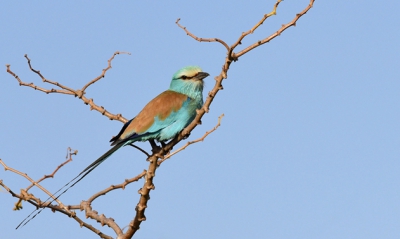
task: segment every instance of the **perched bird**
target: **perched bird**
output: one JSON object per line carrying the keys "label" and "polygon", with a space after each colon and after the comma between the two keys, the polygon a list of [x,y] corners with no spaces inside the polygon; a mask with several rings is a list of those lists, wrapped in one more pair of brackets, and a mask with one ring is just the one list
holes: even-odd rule
{"label": "perched bird", "polygon": [[[181,69],[174,74],[171,81],[169,89],[160,94],[149,102],[138,115],[126,123],[119,132],[117,136],[113,137],[110,141],[113,147],[87,167],[83,171],[54,194],[55,195],[71,183],[75,182],[67,188],[55,198],[49,198],[45,201],[52,199],[52,202],[58,198],[87,175],[111,155],[123,146],[131,144],[137,141],[155,140],[162,142],[172,139],[187,126],[192,122],[196,115],[196,110],[201,108],[203,104],[203,79],[210,75],[206,72],[202,72],[201,68],[196,66],[189,66]],[[27,223],[43,210],[42,207],[30,220],[26,221],[36,210],[34,211],[17,226],[17,228]]]}
{"label": "perched bird", "polygon": [[117,136],[113,137],[110,141],[113,147],[81,172],[81,174],[95,168],[121,147],[132,143],[138,141],[156,140],[162,142],[172,139],[187,126],[192,122],[196,115],[196,110],[201,108],[203,104],[203,79],[210,75],[206,72],[202,72],[201,68],[196,66],[189,66],[181,69],[174,74],[171,81],[169,89],[160,94],[148,103],[137,116],[132,119],[125,124],[120,131]]}

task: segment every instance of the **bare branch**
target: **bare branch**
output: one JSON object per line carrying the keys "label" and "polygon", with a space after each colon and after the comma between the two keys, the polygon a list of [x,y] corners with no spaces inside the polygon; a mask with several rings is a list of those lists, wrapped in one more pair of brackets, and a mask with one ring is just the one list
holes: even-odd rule
{"label": "bare branch", "polygon": [[[54,170],[52,174],[46,175],[43,176],[43,177],[36,181],[36,183],[39,183],[48,178],[53,178],[56,172],[62,167],[68,163],[72,161],[72,155],[76,155],[78,151],[76,150],[72,152],[72,148],[68,147],[67,152],[67,160],[61,164]],[[22,201],[25,200],[20,198],[16,204],[14,210],[18,210],[22,209]],[[36,184],[32,183],[24,190],[26,192]]]}
{"label": "bare branch", "polygon": [[112,57],[108,60],[108,64],[107,68],[106,68],[102,70],[102,74],[97,77],[85,85],[81,90],[81,92],[85,92],[85,91],[88,87],[96,82],[102,78],[104,78],[107,71],[111,68],[112,68],[111,63],[113,59],[114,59],[116,55],[121,54],[126,54],[131,55],[131,53],[127,52],[120,52],[118,51],[114,53]]}
{"label": "bare branch", "polygon": [[96,193],[90,197],[87,201],[90,203],[91,203],[96,199],[101,196],[103,196],[107,194],[109,192],[118,189],[125,189],[125,187],[131,183],[135,182],[142,178],[146,175],[147,171],[145,169],[143,172],[136,176],[130,179],[124,179],[126,180],[122,183],[117,185],[112,185],[109,187],[103,190]]}
{"label": "bare branch", "polygon": [[204,140],[207,136],[213,132],[220,126],[222,117],[224,117],[224,114],[223,114],[218,117],[218,122],[216,126],[212,129],[211,130],[206,132],[202,137],[192,141],[187,142],[186,144],[177,150],[173,152],[166,155],[163,159],[159,160],[158,165],[159,165],[169,158],[183,150],[187,148],[189,145],[200,142],[200,141],[204,141]]}
{"label": "bare branch", "polygon": [[[48,178],[54,178],[54,176],[59,169],[68,163],[72,161],[72,155],[77,155],[78,151],[76,150],[72,152],[72,150],[69,146],[67,150],[68,151],[67,154],[66,161],[62,163],[58,166],[57,167],[52,173],[48,175],[44,175],[44,176],[35,182],[39,183],[44,180]],[[24,190],[27,191],[35,185],[33,183]]]}
{"label": "bare branch", "polygon": [[36,207],[39,205],[29,199],[22,196],[13,192],[13,191],[4,184],[2,180],[0,180],[0,186],[2,187],[14,197],[21,199],[16,203],[15,204],[15,208],[14,206],[13,210],[18,210],[23,207],[21,205],[19,202],[22,200],[26,200],[27,201]]}
{"label": "bare branch", "polygon": [[277,1],[274,6],[273,10],[269,13],[264,15],[264,16],[250,31],[250,33],[253,33],[259,26],[263,24],[266,19],[273,15],[276,15],[276,11],[278,6],[282,0],[277,0]]}
{"label": "bare branch", "polygon": [[163,149],[158,147],[154,149],[155,152],[148,159],[149,163],[149,167],[145,175],[146,179],[142,188],[138,192],[140,196],[139,202],[135,208],[136,214],[133,220],[129,224],[128,229],[121,239],[127,239],[131,238],[136,231],[139,230],[141,222],[146,220],[145,214],[145,210],[147,207],[148,200],[150,199],[150,191],[155,189],[153,182],[153,178],[155,177],[155,173],[158,165],[157,161],[159,157],[155,155],[163,155]]}
{"label": "bare branch", "polygon": [[[23,173],[17,170],[7,166],[0,158],[0,165],[1,163],[6,171],[8,170],[25,178],[28,180],[37,187],[39,188],[44,192],[50,197],[58,203],[61,207],[66,208],[62,203],[60,200],[59,200],[51,193],[46,189],[43,187],[38,183],[31,178],[25,173]],[[25,190],[20,190],[23,191],[25,192]]]}
{"label": "bare branch", "polygon": [[[128,239],[132,237],[140,227],[141,222],[146,220],[145,214],[145,210],[147,207],[148,200],[150,199],[150,191],[154,189],[153,179],[155,175],[157,168],[161,163],[162,158],[169,153],[173,146],[180,142],[181,140],[185,138],[188,132],[183,132],[178,135],[166,145],[162,147],[158,147],[154,142],[150,141],[153,148],[153,154],[147,159],[150,164],[148,169],[146,173],[145,172],[146,179],[142,188],[138,192],[140,196],[139,202],[136,207],[136,213],[135,217],[129,224],[127,232],[121,237],[118,238],[123,239]],[[185,131],[189,128],[189,132],[195,127],[197,126],[200,119],[198,118],[200,114],[205,112],[203,105],[202,111],[198,111],[196,118],[184,131]],[[200,141],[202,140],[219,127],[223,115],[219,116],[218,124],[214,128],[205,134],[202,138],[196,141]],[[209,102],[208,105],[212,100],[212,93],[210,92],[205,105]],[[217,90],[221,89],[220,85],[220,81],[217,81],[215,88]],[[190,127],[193,127],[191,130]],[[161,160],[157,160],[160,158]],[[139,177],[140,175],[136,176]]]}
{"label": "bare branch", "polygon": [[127,123],[127,119],[120,114],[113,114],[106,110],[103,106],[99,106],[94,103],[93,99],[89,99],[84,96],[85,91],[88,87],[96,82],[105,76],[106,72],[112,67],[111,63],[115,56],[119,54],[131,54],[126,52],[120,52],[116,51],[113,55],[108,61],[108,67],[102,70],[102,74],[86,84],[83,88],[79,90],[75,90],[61,84],[57,82],[46,79],[40,72],[32,67],[30,58],[25,54],[25,58],[27,59],[30,70],[37,74],[41,78],[43,82],[52,84],[62,89],[47,89],[37,86],[32,83],[26,83],[21,80],[10,68],[9,64],[6,65],[7,71],[10,74],[18,81],[20,86],[25,86],[33,88],[33,89],[41,91],[47,94],[52,93],[58,93],[70,95],[77,97],[83,101],[86,105],[90,105],[90,110],[95,110],[99,112],[103,115],[107,117],[111,120],[117,120],[123,123]]}
{"label": "bare branch", "polygon": [[276,15],[276,11],[278,6],[282,0],[277,0],[277,1],[274,6],[273,10],[269,13],[264,15],[264,16],[253,28],[246,32],[243,32],[241,36],[239,38],[230,48],[228,54],[229,56],[232,55],[233,50],[237,47],[246,36],[253,33],[257,28],[265,22],[265,20],[271,16]]}
{"label": "bare branch", "polygon": [[[119,236],[123,234],[122,230],[115,222],[113,218],[108,218],[103,214],[99,215],[97,211],[92,210],[91,203],[87,201],[82,201],[80,205],[81,209],[81,210],[85,210],[85,212],[86,218],[90,218],[95,220],[103,226],[106,225],[113,229],[118,236]],[[100,237],[100,234],[106,236],[102,232],[94,228],[94,229],[100,233],[99,235]]]}
{"label": "bare branch", "polygon": [[[90,201],[83,201],[80,206],[76,207],[70,206],[64,206],[59,202],[60,206],[55,205],[51,205],[50,202],[45,203],[41,203],[41,200],[37,198],[32,194],[28,194],[26,190],[21,190],[21,194],[16,194],[9,188],[0,179],[0,185],[8,191],[12,196],[17,198],[20,200],[15,204],[15,208],[21,207],[19,204],[20,201],[26,201],[32,204],[37,208],[50,208],[51,210],[60,212],[68,216],[73,218],[79,223],[81,227],[85,227],[99,235],[101,238],[108,239],[113,238],[103,233],[99,230],[95,228],[91,225],[83,221],[77,216],[76,216],[75,212],[69,211],[69,209],[76,209],[85,210],[86,216],[96,220],[97,221],[102,223],[102,225],[107,225],[113,228],[116,233],[122,234],[122,231],[114,221],[112,218],[107,218],[103,215],[98,215],[97,212],[92,210],[89,203],[95,199],[95,197],[91,197]],[[115,189],[118,188],[124,187],[137,179],[136,182],[139,178],[138,177],[145,175],[142,173],[136,177],[132,179],[126,180],[123,184],[117,185]],[[14,170],[3,163],[0,158],[0,163],[4,166],[6,170]],[[37,214],[23,224],[24,225],[34,218]],[[75,152],[69,154],[77,153]],[[64,165],[67,161],[63,163]],[[114,189],[108,190],[110,191]]]}
{"label": "bare branch", "polygon": [[200,42],[218,42],[222,44],[228,50],[229,50],[229,46],[222,40],[217,38],[200,38],[196,36],[187,30],[186,28],[179,24],[180,18],[178,18],[176,22],[177,25],[187,33],[187,35],[191,36],[191,37]]}
{"label": "bare branch", "polygon": [[[19,77],[15,73],[11,71],[10,66],[9,64],[6,65],[7,69],[7,72],[16,78],[19,83],[20,86],[25,86],[33,88],[33,89],[41,91],[47,94],[52,93],[58,93],[65,94],[74,95],[74,93],[66,90],[58,90],[51,88],[53,89],[46,89],[37,86],[32,83],[26,83],[21,81]],[[39,71],[36,72],[39,72],[39,76],[41,75]],[[29,63],[29,60],[28,61]]]}
{"label": "bare branch", "polygon": [[114,238],[103,233],[102,232],[91,225],[81,220],[79,217],[75,216],[71,216],[72,218],[78,222],[81,227],[85,227],[97,234],[100,238],[107,239],[112,239]]}
{"label": "bare branch", "polygon": [[[243,55],[257,47],[262,45],[270,41],[281,34],[284,31],[290,27],[295,26],[297,21],[304,15],[308,12],[308,10],[312,8],[315,1],[316,0],[310,0],[310,2],[308,6],[301,12],[297,14],[296,15],[294,19],[290,22],[286,24],[282,25],[282,27],[276,32],[268,37],[253,44],[236,54],[235,55],[236,58],[238,58]],[[277,4],[275,5],[277,8],[278,1]]]}
{"label": "bare branch", "polygon": [[105,195],[109,192],[118,189],[123,189],[129,184],[137,181],[146,175],[147,171],[145,169],[144,171],[135,177],[130,179],[126,179],[123,183],[116,185],[112,185],[109,187],[99,192],[98,192],[92,196],[86,201],[82,201],[78,208],[81,210],[85,210],[86,217],[89,217],[101,223],[102,226],[106,225],[112,228],[118,236],[119,239],[123,234],[123,232],[121,228],[115,223],[114,219],[110,218],[106,218],[103,214],[99,215],[96,211],[92,210],[91,203],[99,197]]}
{"label": "bare branch", "polygon": [[68,92],[74,92],[74,90],[61,84],[57,82],[52,81],[47,79],[41,74],[39,70],[36,70],[32,68],[31,64],[31,60],[29,59],[27,54],[24,55],[24,56],[27,60],[30,70],[37,74],[42,80],[43,82],[52,84],[53,85],[60,87],[62,89],[63,89]]}

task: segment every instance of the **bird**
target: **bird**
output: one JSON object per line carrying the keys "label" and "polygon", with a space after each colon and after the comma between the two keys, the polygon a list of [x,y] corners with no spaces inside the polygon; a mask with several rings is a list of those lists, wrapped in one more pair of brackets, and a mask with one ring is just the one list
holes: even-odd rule
{"label": "bird", "polygon": [[[74,183],[67,188],[56,197],[49,197],[46,202],[52,199],[51,203],[80,181],[115,152],[122,147],[138,141],[147,141],[154,142],[154,140],[163,143],[173,138],[192,122],[196,115],[198,110],[203,106],[203,89],[204,83],[203,79],[210,75],[197,66],[187,66],[177,71],[173,76],[168,90],[164,91],[153,99],[141,110],[137,116],[126,122],[117,135],[110,140],[112,148],[110,149],[87,167],[80,173],[56,192],[53,194],[55,195],[74,181]],[[22,224],[25,225],[45,208],[41,208],[30,220],[26,221],[36,210],[35,210],[18,225],[17,230]]]}
{"label": "bird", "polygon": [[177,71],[172,78],[169,89],[163,92],[150,101],[137,116],[128,121],[121,129],[119,133],[110,140],[112,148],[105,153],[81,172],[81,174],[95,168],[120,148],[138,141],[156,140],[160,142],[164,142],[174,138],[179,133],[192,122],[196,115],[196,111],[202,107],[203,103],[203,89],[204,83],[203,79],[210,75],[197,66],[187,66]]}

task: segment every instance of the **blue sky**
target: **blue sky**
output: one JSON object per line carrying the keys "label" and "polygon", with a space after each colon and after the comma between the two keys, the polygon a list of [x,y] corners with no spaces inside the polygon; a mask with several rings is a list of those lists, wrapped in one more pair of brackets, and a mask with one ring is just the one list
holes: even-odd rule
{"label": "blue sky", "polygon": [[[223,90],[218,94],[202,124],[192,132],[190,139],[197,139],[217,123],[218,116],[225,113],[221,127],[203,142],[194,145],[165,162],[158,170],[153,191],[146,212],[147,219],[135,237],[143,239],[258,238],[400,238],[400,232],[400,105],[400,85],[398,17],[399,2],[357,1],[317,1],[309,13],[300,19],[296,27],[288,29],[281,36],[249,53],[232,65]],[[34,66],[48,78],[76,89],[100,74],[115,51],[130,51],[132,55],[118,55],[105,78],[88,89],[86,96],[113,113],[121,113],[128,118],[134,117],[148,101],[168,87],[173,73],[185,65],[199,65],[212,76],[206,79],[205,95],[211,89],[224,61],[225,49],[218,43],[200,43],[190,38],[174,24],[177,19],[198,37],[217,37],[231,44],[272,8],[274,1],[170,1],[157,4],[137,1],[58,2],[52,1],[28,2],[6,1],[0,10],[1,29],[0,62],[3,69],[0,73],[0,146],[0,158],[9,165],[37,178],[49,173],[64,160],[67,146],[79,150],[79,154],[53,178],[42,183],[53,192],[110,148],[108,140],[118,132],[122,123],[106,119],[74,97],[54,94],[48,95],[19,85],[5,70],[5,63],[25,81],[47,88],[28,68],[23,54],[28,54]],[[46,210],[22,229],[14,230],[15,226],[34,209],[25,202],[23,211],[11,211],[16,200],[2,190],[0,194],[0,236],[7,239],[36,238],[99,238],[64,215]],[[62,197],[64,204],[76,204],[111,184],[117,184],[140,173],[147,165],[142,154],[132,148],[123,148]],[[95,202],[93,206],[97,211],[115,219],[122,226],[127,225],[133,216],[142,181]],[[244,47],[267,36],[289,21],[308,4],[307,0],[281,2],[277,14],[242,42]],[[0,179],[16,191],[29,185],[25,180],[11,173],[0,170]],[[113,236],[113,231],[89,222]],[[150,149],[148,143],[140,143],[145,148]]]}

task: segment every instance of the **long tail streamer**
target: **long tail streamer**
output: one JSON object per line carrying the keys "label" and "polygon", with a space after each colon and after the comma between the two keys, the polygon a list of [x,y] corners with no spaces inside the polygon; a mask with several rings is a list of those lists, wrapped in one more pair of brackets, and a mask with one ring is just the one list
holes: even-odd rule
{"label": "long tail streamer", "polygon": [[[59,197],[65,193],[72,187],[80,181],[98,166],[103,162],[112,154],[125,144],[121,142],[112,148],[95,161],[87,167],[80,173],[74,178],[53,194],[54,195],[55,195],[65,188],[67,188],[56,197],[52,196],[51,196],[42,204],[49,202],[50,200],[50,204],[57,200]],[[38,208],[31,212],[16,228],[17,229],[24,226],[39,214],[46,208],[44,207],[40,208]],[[71,185],[68,187],[66,186]]]}

